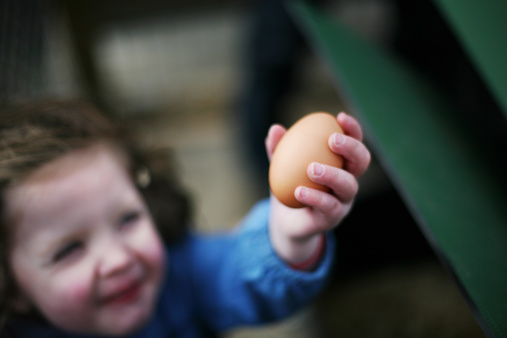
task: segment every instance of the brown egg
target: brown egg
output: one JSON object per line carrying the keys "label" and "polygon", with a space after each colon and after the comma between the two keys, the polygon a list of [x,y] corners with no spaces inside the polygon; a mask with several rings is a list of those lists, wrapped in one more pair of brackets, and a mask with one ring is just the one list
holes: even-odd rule
{"label": "brown egg", "polygon": [[305,116],[296,122],[284,135],[277,145],[272,156],[269,171],[269,182],[272,193],[285,205],[294,208],[300,208],[306,206],[295,199],[295,189],[299,186],[304,186],[324,191],[329,191],[328,187],[316,183],[310,180],[307,173],[307,168],[311,162],[316,162],[336,167],[341,168],[343,164],[343,158],[330,150],[328,143],[329,136],[336,132],[343,133],[335,117],[328,113],[321,112],[317,112]]}

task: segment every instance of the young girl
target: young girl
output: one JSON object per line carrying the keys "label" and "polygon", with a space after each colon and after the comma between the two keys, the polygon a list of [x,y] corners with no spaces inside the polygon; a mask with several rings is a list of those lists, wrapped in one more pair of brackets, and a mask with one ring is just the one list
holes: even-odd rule
{"label": "young girl", "polygon": [[[1,191],[0,246],[0,299],[2,326],[5,335],[16,337],[69,337],[102,336],[157,337],[202,337],[238,326],[259,324],[284,318],[311,301],[323,286],[330,269],[334,246],[331,236],[326,236],[348,213],[357,190],[357,179],[368,167],[370,154],[363,144],[361,128],[355,120],[342,113],[337,118],[347,136],[332,135],[329,140],[331,150],[345,157],[345,171],[313,163],[307,171],[312,180],[331,187],[332,194],[303,188],[297,190],[297,198],[309,207],[302,209],[289,209],[272,197],[256,205],[237,230],[208,236],[197,235],[188,228],[190,209],[187,198],[161,156],[141,148],[122,129],[88,104],[76,102],[44,102],[0,113],[0,187]],[[269,157],[285,131],[281,126],[272,126],[266,139],[267,152]]]}

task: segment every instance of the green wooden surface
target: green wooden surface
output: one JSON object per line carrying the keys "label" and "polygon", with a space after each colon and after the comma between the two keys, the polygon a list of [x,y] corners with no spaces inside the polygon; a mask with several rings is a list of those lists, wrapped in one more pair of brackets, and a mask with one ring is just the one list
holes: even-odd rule
{"label": "green wooden surface", "polygon": [[505,117],[507,117],[507,0],[434,0],[437,5],[446,18],[451,27],[488,85],[491,92],[502,109]]}
{"label": "green wooden surface", "polygon": [[[302,1],[291,2],[291,9],[301,28],[320,55],[329,66],[339,91],[351,102],[370,140],[372,149],[383,165],[393,183],[401,194],[429,242],[455,275],[485,332],[500,337],[507,336],[507,230],[506,181],[503,175],[494,170],[495,159],[487,157],[487,152],[474,134],[462,128],[458,112],[421,78],[401,62],[385,52],[362,40],[336,22]],[[388,224],[390,220],[383,220],[382,224]]]}

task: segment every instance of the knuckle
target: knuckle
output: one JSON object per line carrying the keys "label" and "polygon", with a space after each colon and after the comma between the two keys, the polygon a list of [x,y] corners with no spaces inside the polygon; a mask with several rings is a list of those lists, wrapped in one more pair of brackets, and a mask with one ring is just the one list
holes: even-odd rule
{"label": "knuckle", "polygon": [[333,220],[334,220],[338,219],[341,215],[342,211],[342,204],[336,199],[335,199],[330,203],[329,214],[329,218]]}
{"label": "knuckle", "polygon": [[354,197],[357,193],[359,189],[359,186],[357,180],[353,177],[355,176],[348,174],[350,175],[347,175],[343,182],[341,186],[341,196],[343,201],[346,202],[354,198]]}

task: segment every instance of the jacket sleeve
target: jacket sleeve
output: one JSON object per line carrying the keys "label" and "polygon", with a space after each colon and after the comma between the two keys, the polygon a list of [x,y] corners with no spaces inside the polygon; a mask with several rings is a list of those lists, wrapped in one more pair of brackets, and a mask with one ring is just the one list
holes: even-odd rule
{"label": "jacket sleeve", "polygon": [[256,205],[242,223],[240,227],[232,232],[206,237],[196,238],[193,242],[193,286],[199,313],[213,330],[221,331],[239,326],[261,324],[285,318],[309,303],[324,286],[331,267],[334,249],[334,236],[327,235],[326,252],[318,268],[313,272],[298,271],[291,268],[278,257],[271,245],[268,232],[269,200],[264,200]]}

